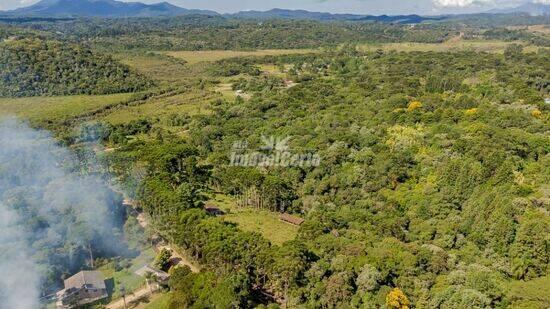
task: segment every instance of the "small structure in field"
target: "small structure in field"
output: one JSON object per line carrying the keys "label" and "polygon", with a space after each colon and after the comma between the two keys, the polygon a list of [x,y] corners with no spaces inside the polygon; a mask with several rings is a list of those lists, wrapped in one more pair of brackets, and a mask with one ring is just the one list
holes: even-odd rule
{"label": "small structure in field", "polygon": [[105,284],[103,275],[97,271],[82,271],[64,281],[64,289],[56,293],[57,299],[57,308],[64,309],[75,308],[104,299],[108,297],[107,289]]}
{"label": "small structure in field", "polygon": [[224,212],[219,208],[213,204],[209,203],[208,203],[204,205],[204,210],[209,214],[213,216],[219,216],[224,215]]}
{"label": "small structure in field", "polygon": [[142,277],[147,277],[147,274],[151,274],[157,278],[159,283],[167,283],[170,276],[169,274],[161,270],[156,269],[147,265],[143,267],[138,270],[134,273]]}
{"label": "small structure in field", "polygon": [[301,218],[293,216],[285,213],[280,215],[280,220],[287,223],[294,225],[299,226],[305,222],[305,220]]}

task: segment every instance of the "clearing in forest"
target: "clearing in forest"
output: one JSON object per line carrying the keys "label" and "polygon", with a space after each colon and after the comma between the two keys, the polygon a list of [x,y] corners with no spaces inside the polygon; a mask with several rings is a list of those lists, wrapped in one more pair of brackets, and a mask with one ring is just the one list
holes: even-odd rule
{"label": "clearing in forest", "polygon": [[108,106],[126,101],[132,96],[131,92],[126,94],[102,95],[95,96],[91,95],[63,96],[47,97],[4,98],[0,98],[0,115],[12,115],[35,122],[58,122],[76,117],[83,114]]}
{"label": "clearing in forest", "polygon": [[280,213],[273,212],[266,210],[260,210],[244,207],[238,207],[235,202],[231,197],[222,194],[218,194],[208,202],[215,205],[226,213],[222,217],[225,221],[238,224],[239,228],[245,231],[259,233],[275,245],[281,245],[285,242],[294,240],[298,233],[299,227],[284,222],[279,219]]}
{"label": "clearing in forest", "polygon": [[302,54],[312,53],[317,52],[317,50],[311,49],[273,49],[271,50],[241,51],[224,50],[202,51],[181,51],[167,52],[166,54],[173,57],[185,60],[190,64],[195,64],[201,62],[212,62],[230,58],[244,57],[249,56],[275,56],[279,55]]}

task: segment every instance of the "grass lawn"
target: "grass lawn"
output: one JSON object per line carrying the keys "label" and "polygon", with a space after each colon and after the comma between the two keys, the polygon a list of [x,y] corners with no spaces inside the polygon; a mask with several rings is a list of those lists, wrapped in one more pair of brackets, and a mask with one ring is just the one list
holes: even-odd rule
{"label": "grass lawn", "polygon": [[276,245],[280,245],[287,241],[295,239],[299,229],[299,227],[283,222],[279,220],[279,214],[265,210],[257,210],[249,208],[240,208],[236,206],[233,200],[229,197],[224,195],[218,194],[210,202],[215,204],[221,209],[229,213],[223,216],[224,220],[238,224],[239,228],[245,231],[253,232],[257,232]]}
{"label": "grass lawn", "polygon": [[134,272],[145,265],[149,264],[154,260],[155,254],[153,248],[149,248],[140,252],[140,255],[131,260],[128,268],[117,271],[112,262],[105,265],[99,268],[105,277],[108,287],[112,287],[112,292],[111,299],[116,299],[120,297],[120,287],[124,286],[128,294],[144,285],[145,279],[135,274]]}
{"label": "grass lawn", "polygon": [[168,293],[164,293],[162,294],[157,294],[155,295],[150,299],[148,303],[143,303],[134,308],[138,309],[164,309],[168,308],[170,298],[170,294]]}
{"label": "grass lawn", "polygon": [[85,95],[75,96],[43,97],[11,98],[0,98],[0,116],[16,116],[34,122],[42,122],[51,121],[56,122],[66,120],[97,109],[122,102],[128,99],[133,94],[116,94],[112,95],[90,96]]}
{"label": "grass lawn", "polygon": [[212,62],[224,59],[251,56],[270,56],[294,54],[302,54],[316,52],[314,49],[291,49],[289,50],[277,49],[271,50],[243,51],[220,50],[210,51],[182,51],[166,52],[167,55],[177,58],[183,59],[190,64],[195,64],[201,62]]}

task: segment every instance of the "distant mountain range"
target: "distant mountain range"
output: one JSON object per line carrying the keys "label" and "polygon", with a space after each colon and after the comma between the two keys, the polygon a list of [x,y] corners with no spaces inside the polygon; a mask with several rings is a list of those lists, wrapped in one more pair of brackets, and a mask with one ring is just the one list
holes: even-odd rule
{"label": "distant mountain range", "polygon": [[524,13],[531,14],[529,15],[535,16],[550,15],[550,5],[548,5],[537,3],[528,3],[521,6],[513,8],[496,9],[489,11],[489,13],[498,14]]}
{"label": "distant mountain range", "polygon": [[217,12],[204,10],[194,10],[182,8],[166,2],[150,5],[137,2],[124,2],[112,0],[43,0],[31,6],[18,9],[12,11],[2,12],[3,15],[20,16],[60,17],[75,17],[79,16],[94,17],[141,17],[164,16],[173,16],[194,14],[215,15],[219,15]]}
{"label": "distant mountain range", "polygon": [[350,14],[336,14],[317,12],[312,12],[304,10],[273,9],[268,11],[244,11],[233,14],[225,14],[225,16],[237,18],[254,19],[292,19],[305,20],[328,21],[342,20],[343,21],[373,21],[393,23],[419,23],[425,20],[440,19],[439,17],[423,17],[415,14],[409,15],[400,15],[392,16],[384,15],[378,16]]}
{"label": "distant mountain range", "polygon": [[[31,17],[107,17],[111,18],[124,17],[142,17],[175,16],[195,14],[215,16],[222,15],[214,11],[205,10],[187,9],[176,6],[166,2],[154,4],[146,4],[138,2],[124,2],[113,0],[43,0],[33,5],[10,11],[0,12],[2,16]],[[326,21],[340,20],[345,21],[374,21],[390,23],[419,23],[426,20],[443,19],[448,17],[425,17],[417,15],[406,15],[390,16],[386,15],[378,16],[351,14],[335,14],[300,10],[273,9],[268,11],[244,11],[232,14],[224,14],[223,16],[230,18],[257,19],[292,19]],[[550,5],[530,3],[517,8],[492,10],[488,13],[517,13],[522,12],[534,15],[550,15]]]}

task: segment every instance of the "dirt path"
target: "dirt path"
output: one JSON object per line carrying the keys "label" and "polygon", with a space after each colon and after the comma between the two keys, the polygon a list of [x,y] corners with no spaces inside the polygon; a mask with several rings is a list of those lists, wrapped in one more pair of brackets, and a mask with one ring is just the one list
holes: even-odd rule
{"label": "dirt path", "polygon": [[[176,260],[178,265],[184,265],[189,267],[192,272],[198,273],[201,269],[189,261],[186,257],[175,250],[169,245],[158,245],[157,248],[159,250],[166,249],[172,251],[172,256],[171,258]],[[132,294],[127,295],[125,300],[126,302],[126,308],[132,308],[131,304],[137,302],[141,299],[147,296],[151,295],[150,287],[146,286],[133,291]],[[116,309],[125,308],[124,299],[120,298],[115,300],[106,306],[106,309]],[[146,229],[150,224],[148,218],[145,214],[137,212],[137,218],[139,225]],[[124,206],[133,208],[135,211],[136,201],[126,199],[122,202]],[[156,287],[153,287],[153,293],[159,290],[158,284]]]}
{"label": "dirt path", "polygon": [[[159,250],[166,249],[172,252],[171,258],[177,261],[176,265],[187,266],[194,272],[197,273],[201,270],[199,267],[189,261],[190,260],[184,256],[186,255],[181,254],[170,245],[159,245],[155,247]],[[150,225],[148,218],[145,214],[136,211],[137,213],[136,219],[140,225],[145,229]],[[132,207],[135,211],[137,202],[129,199],[125,199],[122,204],[128,207]]]}
{"label": "dirt path", "polygon": [[198,273],[200,270],[200,268],[196,266],[192,263],[183,255],[179,253],[179,252],[168,245],[163,245],[165,246],[161,246],[157,247],[161,250],[164,249],[170,250],[172,253],[172,259],[176,259],[178,263],[176,264],[179,265],[184,266],[188,266],[191,270],[193,272]]}

